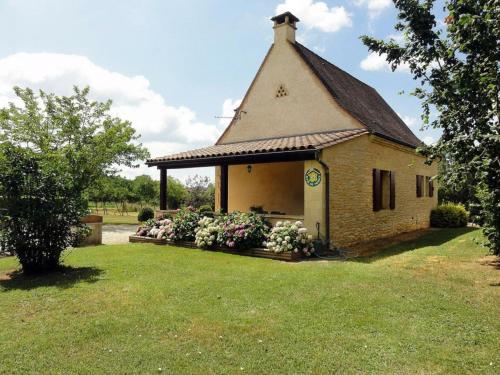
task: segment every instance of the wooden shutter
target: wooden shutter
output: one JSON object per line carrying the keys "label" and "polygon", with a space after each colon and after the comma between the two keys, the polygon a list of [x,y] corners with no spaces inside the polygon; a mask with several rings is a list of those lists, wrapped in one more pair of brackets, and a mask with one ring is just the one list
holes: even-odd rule
{"label": "wooden shutter", "polygon": [[416,175],[416,196],[418,197],[422,197],[422,185],[423,176],[419,175]]}
{"label": "wooden shutter", "polygon": [[433,197],[434,190],[433,181],[432,179],[429,179],[429,183],[428,187],[429,197]]}
{"label": "wooden shutter", "polygon": [[373,169],[373,211],[378,211],[381,209],[382,203],[382,190],[381,171],[378,169]]}
{"label": "wooden shutter", "polygon": [[390,173],[390,209],[395,209],[395,173],[396,172],[392,171]]}

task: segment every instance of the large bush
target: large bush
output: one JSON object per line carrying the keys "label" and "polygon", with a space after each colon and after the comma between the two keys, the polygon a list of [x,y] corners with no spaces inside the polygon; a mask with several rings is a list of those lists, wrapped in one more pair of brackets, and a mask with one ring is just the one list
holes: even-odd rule
{"label": "large bush", "polygon": [[285,221],[283,222],[278,222],[272,229],[268,239],[267,246],[268,249],[276,253],[289,252],[301,253],[307,256],[311,255],[314,251],[313,240],[312,235],[308,235],[307,230],[300,221],[293,223],[289,221]]}
{"label": "large bush", "polygon": [[435,209],[431,211],[431,215],[430,219],[432,227],[438,227],[442,228],[449,227],[463,227],[467,225],[468,217],[468,213],[462,205],[447,203],[449,204],[440,205]]}
{"label": "large bush", "polygon": [[262,217],[254,213],[248,213],[234,212],[221,218],[220,223],[221,229],[218,236],[218,244],[232,248],[241,249],[245,249],[258,247],[262,247],[265,241],[269,228],[269,227]]}
{"label": "large bush", "polygon": [[0,245],[4,251],[16,255],[25,273],[43,272],[55,269],[59,264],[60,254],[68,247],[78,242],[81,224],[79,218],[86,213],[85,204],[80,195],[80,191],[73,183],[69,173],[64,166],[55,159],[48,163],[43,157],[22,148],[3,144],[0,149],[0,168],[1,172],[0,194],[3,198],[3,212],[0,233]]}
{"label": "large bush", "polygon": [[194,241],[196,232],[195,231],[198,225],[201,215],[197,212],[191,207],[178,210],[173,220],[172,234],[171,239],[175,241]]}
{"label": "large bush", "polygon": [[151,208],[149,207],[145,207],[141,209],[138,215],[138,221],[141,222],[145,222],[150,219],[153,219],[154,217],[154,210]]}
{"label": "large bush", "polygon": [[0,238],[3,248],[17,255],[24,272],[41,272],[51,270],[58,266],[61,252],[74,243],[75,227],[80,226],[80,217],[86,213],[86,196],[92,183],[104,175],[112,174],[118,165],[133,167],[135,160],[147,158],[149,152],[135,142],[138,138],[131,123],[110,115],[111,102],[93,102],[88,98],[89,90],[75,88],[72,96],[58,96],[40,91],[36,95],[32,90],[15,87],[14,91],[22,105],[11,104],[0,110],[0,196],[4,200]]}

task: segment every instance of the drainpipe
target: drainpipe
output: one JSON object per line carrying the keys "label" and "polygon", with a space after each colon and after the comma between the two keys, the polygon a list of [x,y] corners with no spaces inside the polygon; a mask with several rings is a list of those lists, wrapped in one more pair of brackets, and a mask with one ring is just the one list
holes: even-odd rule
{"label": "drainpipe", "polygon": [[330,179],[329,166],[321,160],[321,151],[317,151],[315,154],[315,158],[318,163],[323,167],[325,176],[325,211],[326,241],[327,249],[330,250]]}

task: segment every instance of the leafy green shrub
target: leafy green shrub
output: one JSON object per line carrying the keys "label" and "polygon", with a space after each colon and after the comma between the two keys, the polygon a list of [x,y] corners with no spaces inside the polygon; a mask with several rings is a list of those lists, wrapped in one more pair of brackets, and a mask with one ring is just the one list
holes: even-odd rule
{"label": "leafy green shrub", "polygon": [[196,228],[198,227],[198,223],[201,217],[202,216],[191,207],[178,210],[173,220],[172,233],[171,238],[175,241],[195,241]]}
{"label": "leafy green shrub", "polygon": [[154,211],[152,208],[148,207],[145,207],[141,209],[138,215],[138,221],[140,222],[144,222],[150,219],[153,219],[154,217]]}
{"label": "leafy green shrub", "polygon": [[439,206],[435,209],[431,211],[431,215],[430,219],[431,223],[431,226],[436,227],[444,228],[449,227],[463,227],[467,225],[468,217],[468,213],[462,205],[448,203]]}
{"label": "leafy green shrub", "polygon": [[60,255],[67,247],[72,246],[78,241],[79,228],[84,227],[80,222],[80,217],[87,212],[79,187],[75,186],[68,169],[69,165],[54,157],[48,161],[44,156],[11,144],[5,143],[0,145],[0,194],[3,198],[3,207],[0,228],[0,242],[3,252],[17,255],[24,273],[37,273],[51,271],[59,267]]}
{"label": "leafy green shrub", "polygon": [[266,222],[261,217],[254,213],[248,213],[234,212],[221,218],[220,221],[221,230],[219,231],[218,240],[219,245],[223,245],[231,248],[242,249],[246,249],[256,247],[262,247],[265,241],[269,228]]}
{"label": "leafy green shrub", "polygon": [[213,212],[213,210],[211,206],[209,205],[203,205],[199,207],[198,212],[203,215],[210,214],[214,213]]}

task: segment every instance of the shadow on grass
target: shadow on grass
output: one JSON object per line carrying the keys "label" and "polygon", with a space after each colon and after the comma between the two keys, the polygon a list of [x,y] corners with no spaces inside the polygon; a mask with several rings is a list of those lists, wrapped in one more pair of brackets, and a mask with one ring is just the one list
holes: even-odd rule
{"label": "shadow on grass", "polygon": [[89,283],[94,283],[100,280],[99,276],[103,274],[103,270],[93,267],[80,267],[76,268],[64,266],[57,270],[48,274],[38,275],[25,275],[20,270],[12,271],[0,280],[0,292],[2,288],[4,291],[15,290],[29,290],[41,287],[56,287],[62,289],[72,288],[74,285],[82,282]]}
{"label": "shadow on grass", "polygon": [[[422,248],[432,246],[440,246],[460,236],[477,230],[477,228],[464,227],[466,228],[452,228],[436,230],[432,230],[415,239],[407,240],[403,240],[402,242],[389,246],[370,256],[348,259],[348,261],[363,263],[371,263],[409,251],[413,251]],[[382,243],[380,247],[384,247]]]}

